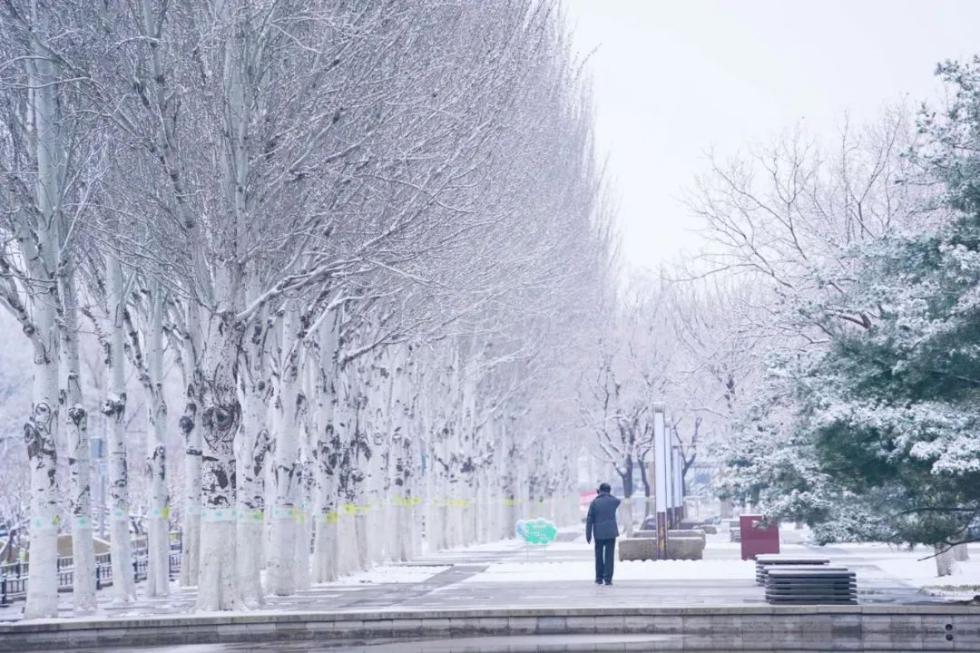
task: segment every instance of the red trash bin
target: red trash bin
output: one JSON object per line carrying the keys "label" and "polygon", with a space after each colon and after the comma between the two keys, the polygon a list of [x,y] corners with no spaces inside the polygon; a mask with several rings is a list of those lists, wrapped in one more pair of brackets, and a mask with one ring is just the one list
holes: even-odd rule
{"label": "red trash bin", "polygon": [[742,560],[754,559],[757,554],[771,554],[780,552],[778,522],[770,521],[767,526],[762,524],[762,515],[741,515],[739,521],[741,540],[741,556]]}

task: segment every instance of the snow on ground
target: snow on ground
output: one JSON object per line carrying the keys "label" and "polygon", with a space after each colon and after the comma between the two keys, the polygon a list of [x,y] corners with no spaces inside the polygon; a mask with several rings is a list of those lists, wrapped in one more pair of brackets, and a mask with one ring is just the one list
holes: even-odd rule
{"label": "snow on ground", "polygon": [[593,545],[585,543],[584,537],[568,542],[555,542],[545,545],[527,545],[520,543],[515,549],[520,552],[526,550],[531,552],[539,550],[544,550],[548,552],[565,552],[570,551],[579,552],[586,551],[591,553]]}
{"label": "snow on ground", "polygon": [[922,547],[912,551],[890,549],[885,545],[879,545],[882,550],[873,549],[873,562],[884,574],[916,587],[929,594],[955,600],[970,600],[980,594],[980,551],[971,549],[971,557],[968,561],[955,562],[952,576],[936,577],[936,561],[931,557],[932,553],[930,549]]}
{"label": "snow on ground", "polygon": [[[826,545],[826,555],[833,563],[856,566],[860,577],[879,579],[892,579],[920,589],[924,593],[953,600],[970,600],[980,594],[980,545],[968,546],[971,558],[966,561],[954,563],[954,574],[946,577],[938,577],[932,548],[920,545],[910,549],[907,545],[896,545],[879,542],[855,542],[851,543],[833,543]],[[820,554],[824,548],[811,543],[805,553]],[[802,529],[803,541],[808,541],[808,529]]]}
{"label": "snow on ground", "polygon": [[424,582],[433,576],[449,569],[449,565],[437,566],[384,565],[342,577],[324,586],[347,585],[382,584],[399,584]]}
{"label": "snow on ground", "polygon": [[463,552],[467,553],[482,552],[495,552],[504,550],[519,549],[525,546],[524,542],[514,538],[494,541],[488,543],[465,545],[442,550],[436,553],[442,553]]}
{"label": "snow on ground", "polygon": [[[754,562],[737,560],[705,560],[695,561],[666,560],[662,561],[628,561],[615,563],[614,581],[653,580],[745,580],[754,582],[755,570]],[[463,583],[500,582],[504,583],[519,582],[539,582],[591,579],[596,571],[592,560],[571,560],[559,562],[508,562],[491,565],[487,570],[465,579]]]}

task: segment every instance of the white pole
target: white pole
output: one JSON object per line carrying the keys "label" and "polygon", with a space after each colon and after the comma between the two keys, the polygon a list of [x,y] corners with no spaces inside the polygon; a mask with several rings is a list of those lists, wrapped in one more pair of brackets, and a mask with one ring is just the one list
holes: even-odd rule
{"label": "white pole", "polygon": [[665,425],[664,410],[662,406],[656,406],[654,410],[654,449],[655,471],[655,492],[657,531],[657,553],[659,559],[666,559],[667,508],[667,462],[665,454]]}
{"label": "white pole", "polygon": [[665,468],[666,502],[666,512],[668,529],[675,528],[675,507],[673,471],[674,464],[671,445],[671,438],[669,432],[665,429],[664,437],[661,443],[661,447],[658,451],[664,460]]}
{"label": "white pole", "polygon": [[676,445],[673,447],[674,463],[674,468],[675,492],[674,492],[676,512],[676,520],[678,524],[684,517],[684,501],[683,478],[683,463],[680,446]]}

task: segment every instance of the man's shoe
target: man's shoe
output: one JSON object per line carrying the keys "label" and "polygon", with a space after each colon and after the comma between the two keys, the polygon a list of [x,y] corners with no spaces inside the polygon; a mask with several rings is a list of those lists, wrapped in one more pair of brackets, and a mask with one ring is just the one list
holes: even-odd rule
{"label": "man's shoe", "polygon": [[611,580],[607,580],[603,582],[606,584],[604,585],[610,586],[612,585],[612,581]]}
{"label": "man's shoe", "polygon": [[602,579],[597,579],[596,581],[595,579],[595,584],[600,585],[604,584]]}

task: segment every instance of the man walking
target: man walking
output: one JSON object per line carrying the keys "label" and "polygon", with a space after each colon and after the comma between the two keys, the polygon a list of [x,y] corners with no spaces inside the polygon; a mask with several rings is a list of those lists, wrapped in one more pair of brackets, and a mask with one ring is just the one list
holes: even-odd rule
{"label": "man walking", "polygon": [[614,567],[614,561],[615,541],[619,534],[616,519],[616,511],[620,503],[620,499],[611,495],[611,486],[607,483],[601,483],[598,489],[598,494],[591,503],[588,512],[586,522],[586,541],[590,544],[594,534],[595,540],[595,565],[596,569],[595,584],[612,585],[612,579]]}

